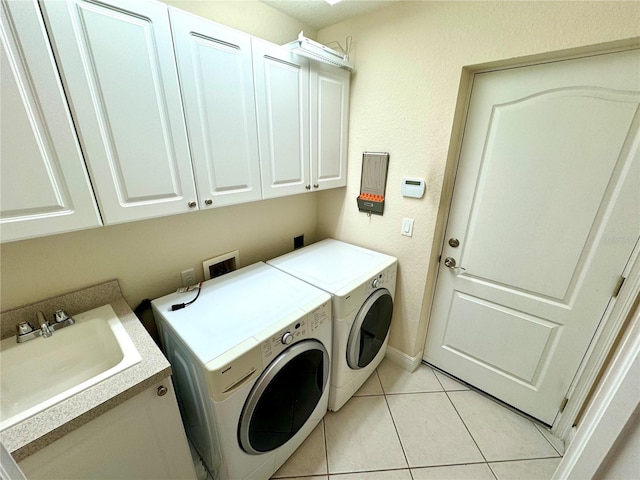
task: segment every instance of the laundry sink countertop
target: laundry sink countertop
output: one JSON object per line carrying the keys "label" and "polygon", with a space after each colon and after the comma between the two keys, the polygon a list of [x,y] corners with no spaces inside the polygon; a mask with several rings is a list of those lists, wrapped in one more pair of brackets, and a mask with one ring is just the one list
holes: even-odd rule
{"label": "laundry sink countertop", "polygon": [[153,340],[123,298],[117,280],[108,282],[0,314],[0,324],[2,328],[2,337],[15,334],[15,325],[21,320],[32,320],[38,311],[52,311],[62,308],[68,311],[71,315],[82,312],[107,304],[111,305],[142,358],[140,362],[115,375],[0,432],[0,439],[16,461],[20,461],[58,439],[146,389],[153,384],[171,374],[170,365]]}

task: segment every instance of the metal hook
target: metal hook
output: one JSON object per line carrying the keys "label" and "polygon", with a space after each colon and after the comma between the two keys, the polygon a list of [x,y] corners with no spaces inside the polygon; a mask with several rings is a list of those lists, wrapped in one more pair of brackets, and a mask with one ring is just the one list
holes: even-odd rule
{"label": "metal hook", "polygon": [[349,54],[351,49],[352,41],[352,36],[347,36],[345,46],[346,44],[346,48],[343,48],[341,44],[337,41],[333,41],[326,44],[327,47],[334,45],[338,47],[344,55],[348,57]]}

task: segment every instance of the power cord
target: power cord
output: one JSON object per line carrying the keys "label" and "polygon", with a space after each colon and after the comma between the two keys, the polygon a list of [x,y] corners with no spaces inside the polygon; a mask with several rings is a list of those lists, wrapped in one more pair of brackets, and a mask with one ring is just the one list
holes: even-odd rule
{"label": "power cord", "polygon": [[199,295],[200,295],[202,282],[199,282],[197,287],[198,291],[195,297],[190,301],[185,303],[175,304],[172,305],[170,310],[173,311],[179,310],[184,308],[192,304],[198,299]]}

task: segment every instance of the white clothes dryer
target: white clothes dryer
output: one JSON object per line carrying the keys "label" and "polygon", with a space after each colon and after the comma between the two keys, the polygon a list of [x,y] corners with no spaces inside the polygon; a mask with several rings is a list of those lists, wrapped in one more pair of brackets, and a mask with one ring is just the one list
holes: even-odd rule
{"label": "white clothes dryer", "polygon": [[300,445],[326,413],[328,404],[332,330],[330,297],[327,293],[263,263],[258,263],[203,283],[197,300],[178,310],[172,310],[172,306],[187,303],[195,297],[196,291],[172,294],[153,300],[152,306],[165,352],[171,364],[180,408],[187,435],[216,480],[268,479]]}
{"label": "white clothes dryer", "polygon": [[333,323],[333,362],[329,403],[329,410],[337,411],[346,403],[374,371],[385,355],[392,316],[396,282],[397,261],[394,257],[333,239],[328,239],[271,260],[266,263],[324,290],[332,295]]}

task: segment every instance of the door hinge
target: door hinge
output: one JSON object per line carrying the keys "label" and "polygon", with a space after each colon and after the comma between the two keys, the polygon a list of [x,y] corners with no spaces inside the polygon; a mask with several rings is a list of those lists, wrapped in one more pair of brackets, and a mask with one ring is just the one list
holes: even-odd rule
{"label": "door hinge", "polygon": [[567,398],[569,397],[565,397],[562,401],[559,408],[559,412],[562,413],[565,409],[569,399]]}
{"label": "door hinge", "polygon": [[612,295],[613,298],[616,298],[618,295],[623,285],[626,278],[622,276],[620,276],[614,288]]}

